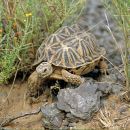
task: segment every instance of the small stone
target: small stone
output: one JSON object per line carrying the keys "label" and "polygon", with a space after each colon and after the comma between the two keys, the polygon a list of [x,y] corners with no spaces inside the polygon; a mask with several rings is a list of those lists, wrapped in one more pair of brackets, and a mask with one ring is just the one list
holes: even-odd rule
{"label": "small stone", "polygon": [[126,110],[127,112],[129,107],[126,105],[124,105],[122,106],[118,109],[118,111],[120,115],[126,112]]}
{"label": "small stone", "polygon": [[66,117],[69,123],[70,122],[78,122],[79,119],[78,118],[74,118],[76,117],[70,113],[68,113],[67,112]]}
{"label": "small stone", "polygon": [[69,125],[67,126],[71,127],[75,127],[76,125],[76,123],[69,123]]}
{"label": "small stone", "polygon": [[57,108],[55,103],[54,103],[41,107],[41,110],[43,114],[43,120],[42,118],[43,125],[45,128],[49,128],[50,129],[54,128],[57,129],[61,127],[64,117],[64,113],[63,113],[59,110]]}
{"label": "small stone", "polygon": [[119,84],[112,84],[112,93],[116,94],[120,94],[123,89],[123,85]]}
{"label": "small stone", "polygon": [[99,81],[98,86],[98,91],[102,91],[101,92],[103,96],[111,93],[112,85],[109,83],[105,82],[101,83]]}
{"label": "small stone", "polygon": [[68,126],[69,123],[68,120],[63,120],[62,126]]}

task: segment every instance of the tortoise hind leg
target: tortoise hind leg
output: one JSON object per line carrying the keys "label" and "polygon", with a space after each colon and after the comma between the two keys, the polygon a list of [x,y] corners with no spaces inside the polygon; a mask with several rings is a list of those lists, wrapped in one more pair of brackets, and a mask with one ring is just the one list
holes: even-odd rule
{"label": "tortoise hind leg", "polygon": [[100,72],[103,74],[107,75],[108,74],[108,70],[107,72],[108,69],[108,66],[106,62],[106,60],[105,62],[103,58],[102,58],[99,63],[98,65],[100,69]]}
{"label": "tortoise hind leg", "polygon": [[63,69],[62,68],[62,72],[60,73],[62,73],[62,77],[64,81],[69,82],[73,84],[77,84],[78,85],[84,82],[85,79],[80,77],[79,75],[72,74],[69,72]]}

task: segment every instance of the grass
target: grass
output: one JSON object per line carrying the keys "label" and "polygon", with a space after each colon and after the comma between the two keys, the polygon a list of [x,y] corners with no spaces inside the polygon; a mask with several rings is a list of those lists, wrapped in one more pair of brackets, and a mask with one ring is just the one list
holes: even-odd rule
{"label": "grass", "polygon": [[75,22],[81,13],[84,7],[86,0],[33,0],[0,0],[0,58],[0,83],[6,83],[11,76],[15,74],[18,69],[19,72],[19,70],[23,72],[28,71],[30,71],[31,65],[33,62],[35,58],[35,54],[37,49],[46,37],[54,32],[65,23],[71,24],[71,23]]}
{"label": "grass", "polygon": [[[124,47],[124,48],[119,47],[118,43],[117,43],[115,39],[116,44],[120,50],[123,63],[124,67],[124,71],[126,80],[126,86],[129,91],[130,91],[130,1],[128,0],[122,1],[124,0],[113,0],[111,1],[106,1],[104,2],[107,10],[108,10],[115,20],[119,26],[119,27],[123,34],[124,39],[124,43],[122,43]],[[110,28],[109,30],[111,31]]]}

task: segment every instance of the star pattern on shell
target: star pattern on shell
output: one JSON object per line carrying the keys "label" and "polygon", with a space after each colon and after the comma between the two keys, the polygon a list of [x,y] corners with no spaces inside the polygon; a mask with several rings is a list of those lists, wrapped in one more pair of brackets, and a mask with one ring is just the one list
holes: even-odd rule
{"label": "star pattern on shell", "polygon": [[48,37],[41,45],[38,50],[36,55],[36,59],[35,64],[37,63],[38,64],[43,61],[46,61],[56,66],[62,67],[65,68],[76,68],[85,65],[93,63],[95,60],[100,59],[100,57],[106,53],[104,48],[98,46],[95,36],[88,32],[87,32],[77,24],[75,24],[71,26],[65,26],[56,31],[56,32]]}

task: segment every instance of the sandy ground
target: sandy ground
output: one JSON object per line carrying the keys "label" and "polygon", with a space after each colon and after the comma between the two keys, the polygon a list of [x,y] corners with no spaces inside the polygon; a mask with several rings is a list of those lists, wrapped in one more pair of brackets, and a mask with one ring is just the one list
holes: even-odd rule
{"label": "sandy ground", "polygon": [[[42,102],[35,104],[34,103],[31,107],[25,100],[26,87],[26,83],[22,83],[18,82],[12,87],[11,85],[5,86],[0,86],[0,122],[1,122],[8,118],[8,117],[12,117],[18,115],[22,113],[24,114],[25,113],[36,111],[39,107],[40,106],[44,105],[43,104]],[[41,118],[41,113],[40,113],[36,115],[27,116],[22,118],[20,118],[12,122],[11,123],[8,127],[8,128],[12,128],[31,129],[40,129],[44,127],[42,127]]]}

